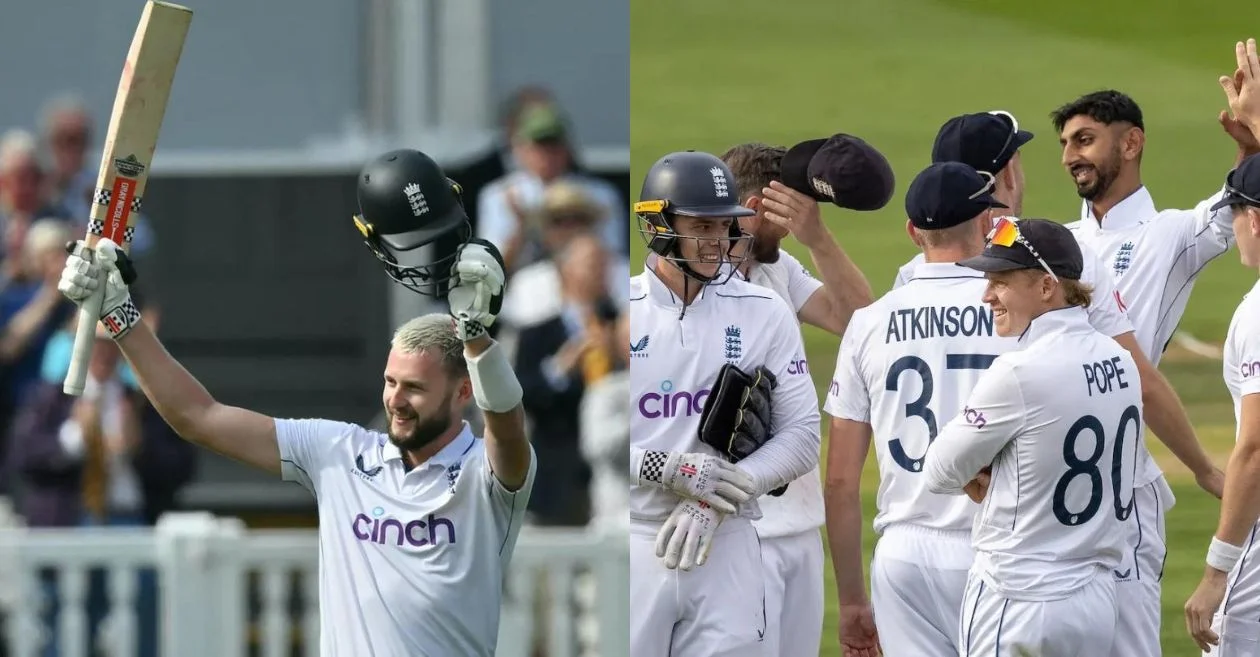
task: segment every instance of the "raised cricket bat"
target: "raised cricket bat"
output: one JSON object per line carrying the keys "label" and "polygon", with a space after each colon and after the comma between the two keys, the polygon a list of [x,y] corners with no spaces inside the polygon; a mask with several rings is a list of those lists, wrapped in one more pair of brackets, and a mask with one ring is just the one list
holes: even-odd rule
{"label": "raised cricket bat", "polygon": [[[192,16],[191,9],[170,3],[149,0],[145,5],[124,63],[102,152],[102,158],[94,193],[83,257],[89,259],[95,256],[91,250],[101,238],[108,238],[129,253],[136,217],[141,205],[170,91]],[[79,396],[83,393],[97,325],[101,313],[105,286],[102,280],[98,291],[81,306],[70,367],[62,390],[68,395]]]}

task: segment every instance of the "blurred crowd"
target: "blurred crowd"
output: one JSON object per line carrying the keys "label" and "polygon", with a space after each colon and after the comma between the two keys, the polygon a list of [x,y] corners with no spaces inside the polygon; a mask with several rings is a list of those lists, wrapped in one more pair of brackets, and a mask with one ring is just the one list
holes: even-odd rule
{"label": "blurred crowd", "polygon": [[532,87],[516,92],[504,112],[502,125],[509,171],[480,190],[476,200],[477,236],[497,244],[504,257],[508,278],[497,338],[513,353],[515,369],[522,386],[531,439],[543,468],[534,488],[529,507],[532,523],[544,526],[603,526],[624,524],[628,517],[628,372],[629,206],[624,193],[605,180],[586,172],[577,158],[572,134],[563,109],[548,91]]}
{"label": "blurred crowd", "polygon": [[[92,353],[86,390],[80,398],[61,392],[71,358],[77,314],[56,288],[66,258],[65,244],[85,234],[98,163],[87,161],[97,141],[91,116],[79,99],[67,95],[51,101],[37,119],[37,128],[11,127],[0,136],[0,225],[5,241],[0,257],[0,498],[31,528],[114,525],[149,526],[174,505],[178,490],[190,481],[195,471],[196,449],[176,436],[146,400],[113,342],[99,333]],[[156,655],[156,593],[152,572],[140,572],[137,594],[141,655]],[[98,630],[108,605],[102,572],[90,574],[88,605],[90,630]],[[137,259],[145,259],[154,244],[147,220],[141,218],[130,250]],[[40,573],[46,598],[45,621],[53,624],[58,613],[54,572]],[[140,288],[135,293],[143,315],[156,329],[158,309]],[[44,654],[57,655],[55,643]]]}

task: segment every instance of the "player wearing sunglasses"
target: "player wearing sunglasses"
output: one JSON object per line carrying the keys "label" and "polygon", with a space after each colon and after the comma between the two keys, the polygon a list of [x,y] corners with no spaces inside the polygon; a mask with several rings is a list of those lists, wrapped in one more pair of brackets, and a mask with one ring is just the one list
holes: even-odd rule
{"label": "player wearing sunglasses", "polygon": [[957,263],[962,267],[984,273],[987,283],[982,300],[992,308],[997,334],[1017,338],[1017,347],[993,360],[955,417],[944,426],[927,452],[924,469],[927,488],[937,494],[967,495],[983,500],[971,536],[976,558],[969,573],[959,629],[960,654],[1035,654],[1047,657],[1083,657],[1109,654],[1117,624],[1116,583],[1112,574],[1127,546],[1124,525],[1134,508],[1135,449],[1143,434],[1141,389],[1135,359],[1113,339],[1092,327],[1086,310],[1093,290],[1081,281],[1084,262],[1080,247],[1065,226],[1049,220],[1000,218],[982,254]]}

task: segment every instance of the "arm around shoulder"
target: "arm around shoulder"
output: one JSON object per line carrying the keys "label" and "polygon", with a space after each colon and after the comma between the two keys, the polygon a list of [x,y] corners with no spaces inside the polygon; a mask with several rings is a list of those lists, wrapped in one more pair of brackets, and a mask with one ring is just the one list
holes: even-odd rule
{"label": "arm around shoulder", "polygon": [[532,450],[526,434],[521,386],[501,346],[484,334],[465,342],[465,355],[474,398],[485,417],[485,446],[487,458],[496,478],[508,491],[517,491],[525,485],[531,468]]}

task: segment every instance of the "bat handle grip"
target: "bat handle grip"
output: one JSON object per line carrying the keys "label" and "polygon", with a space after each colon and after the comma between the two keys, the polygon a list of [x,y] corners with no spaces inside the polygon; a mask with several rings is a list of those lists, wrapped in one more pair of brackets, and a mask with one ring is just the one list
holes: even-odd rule
{"label": "bat handle grip", "polygon": [[88,366],[93,350],[97,324],[100,320],[105,291],[105,282],[101,280],[97,288],[79,308],[78,319],[69,370],[63,385],[63,393],[72,396],[80,396],[84,392],[88,370]]}

